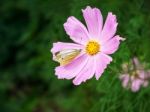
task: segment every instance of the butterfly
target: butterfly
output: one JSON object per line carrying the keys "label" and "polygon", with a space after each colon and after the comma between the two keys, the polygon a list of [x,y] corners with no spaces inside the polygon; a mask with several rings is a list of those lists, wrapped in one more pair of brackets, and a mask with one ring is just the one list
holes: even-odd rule
{"label": "butterfly", "polygon": [[79,49],[65,49],[67,50],[63,50],[56,53],[55,56],[54,60],[60,63],[60,65],[63,65],[61,66],[69,64],[72,60],[76,58],[81,52],[81,50]]}

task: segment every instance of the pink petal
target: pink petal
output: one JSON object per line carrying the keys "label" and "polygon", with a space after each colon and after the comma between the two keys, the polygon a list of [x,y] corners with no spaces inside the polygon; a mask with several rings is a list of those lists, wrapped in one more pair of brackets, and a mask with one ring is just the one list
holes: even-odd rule
{"label": "pink petal", "polygon": [[86,64],[88,60],[88,56],[85,54],[80,54],[79,56],[70,63],[64,66],[62,66],[56,67],[55,72],[55,73],[58,77],[60,79],[65,79],[63,78],[67,79],[71,79],[77,75],[85,65]]}
{"label": "pink petal", "polygon": [[100,10],[96,8],[92,8],[89,6],[87,6],[86,9],[82,10],[84,18],[86,22],[90,36],[93,38],[99,38],[101,30],[102,30],[103,19],[101,14]]}
{"label": "pink petal", "polygon": [[95,76],[97,80],[98,80],[106,68],[109,63],[110,65],[110,63],[112,60],[113,59],[109,56],[102,53],[98,53],[100,54],[96,55],[95,59],[96,65],[96,71]]}
{"label": "pink petal", "polygon": [[144,81],[147,77],[147,73],[143,70],[139,70],[137,71],[138,73],[139,78],[143,79]]}
{"label": "pink petal", "polygon": [[139,90],[142,83],[142,81],[138,79],[134,79],[132,82],[131,86],[131,90],[134,92],[137,92]]}
{"label": "pink petal", "polygon": [[129,78],[129,74],[125,74],[120,77],[120,78],[122,81],[122,86],[125,88],[127,88],[129,82],[130,76]]}
{"label": "pink petal", "polygon": [[121,42],[119,41],[123,39],[117,35],[117,36],[114,37],[106,42],[104,43],[106,44],[102,44],[101,47],[101,52],[105,53],[106,54],[112,54],[117,51],[118,48],[120,43]]}
{"label": "pink petal", "polygon": [[136,66],[139,66],[140,64],[140,63],[137,57],[134,57],[133,60]]}
{"label": "pink petal", "polygon": [[149,83],[148,81],[144,81],[143,83],[143,87],[147,87]]}
{"label": "pink petal", "polygon": [[105,22],[103,29],[101,33],[100,40],[102,43],[105,42],[110,39],[115,35],[117,28],[118,22],[117,24],[116,17],[116,16],[111,13],[108,13],[108,15]]}
{"label": "pink petal", "polygon": [[68,18],[66,23],[64,23],[64,28],[66,32],[74,42],[82,44],[85,44],[87,42],[89,35],[88,37],[88,32],[86,28],[80,21],[75,18],[75,17],[72,16]]}
{"label": "pink petal", "polygon": [[61,50],[70,49],[83,49],[83,46],[78,44],[70,43],[56,42],[58,43],[53,43],[53,49],[52,47],[51,51],[53,54],[53,60],[55,56],[55,53],[61,51]]}
{"label": "pink petal", "polygon": [[79,85],[83,82],[84,82],[89,79],[93,77],[95,71],[95,67],[94,58],[90,57],[88,61],[81,71],[80,71],[73,81],[73,82],[75,85]]}
{"label": "pink petal", "polygon": [[142,69],[143,69],[143,67],[140,63],[137,57],[134,57],[133,60],[134,63],[137,68]]}

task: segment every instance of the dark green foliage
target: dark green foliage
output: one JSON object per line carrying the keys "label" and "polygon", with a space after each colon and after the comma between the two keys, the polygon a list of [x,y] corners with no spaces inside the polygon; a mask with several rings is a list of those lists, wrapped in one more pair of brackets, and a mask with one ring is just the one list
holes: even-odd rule
{"label": "dark green foliage", "polygon": [[[150,112],[150,86],[146,88],[142,88],[139,92],[133,93],[122,88],[120,80],[118,78],[119,73],[121,73],[121,64],[130,60],[133,56],[137,56],[143,62],[147,62],[147,68],[150,68],[150,4],[149,0],[1,0],[0,3],[0,112]],[[119,24],[117,33],[127,39],[121,45],[118,51],[114,54],[112,56],[114,60],[105,71],[101,78],[98,81],[94,78],[79,86],[74,86],[70,80],[58,80],[54,73],[54,69],[58,64],[52,61],[52,55],[49,51],[53,42],[60,41],[68,42],[71,41],[66,34],[63,28],[63,24],[70,15],[72,15],[83,21],[81,10],[88,5],[100,8],[105,19],[108,12],[112,11],[117,16]]]}

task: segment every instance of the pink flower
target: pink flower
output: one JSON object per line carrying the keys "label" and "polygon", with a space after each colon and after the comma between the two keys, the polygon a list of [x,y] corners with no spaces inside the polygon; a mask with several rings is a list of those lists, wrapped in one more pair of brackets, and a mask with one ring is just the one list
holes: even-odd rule
{"label": "pink flower", "polygon": [[70,79],[74,78],[73,83],[76,85],[78,85],[93,77],[95,75],[96,79],[98,80],[106,68],[108,64],[112,61],[112,59],[109,55],[115,53],[118,48],[120,43],[121,42],[119,41],[124,39],[117,35],[115,35],[117,28],[118,24],[116,20],[116,16],[109,12],[104,25],[103,27],[103,18],[99,9],[95,8],[92,8],[88,6],[86,9],[82,10],[83,16],[85,20],[87,27],[82,24],[79,20],[72,16],[67,19],[66,23],[64,23],[64,28],[66,32],[75,43],[68,43],[58,42],[53,44],[53,49],[52,47],[51,51],[53,54],[53,59],[59,62],[60,66],[56,67],[55,72],[59,79]]}
{"label": "pink flower", "polygon": [[139,61],[135,56],[132,60],[132,62],[129,62],[129,64],[126,63],[122,65],[124,73],[119,76],[120,80],[122,80],[122,86],[125,88],[131,89],[131,91],[135,92],[139,91],[140,87],[147,87],[149,82],[148,81],[150,77],[149,76],[149,71],[144,70],[143,66],[142,66]]}

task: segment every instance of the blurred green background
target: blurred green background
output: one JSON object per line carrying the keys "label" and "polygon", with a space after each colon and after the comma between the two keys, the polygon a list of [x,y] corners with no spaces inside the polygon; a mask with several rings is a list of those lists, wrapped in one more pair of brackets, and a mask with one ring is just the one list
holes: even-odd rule
{"label": "blurred green background", "polygon": [[[132,57],[136,56],[143,62],[147,62],[147,69],[150,69],[150,1],[148,0],[0,0],[0,112],[150,112],[150,86],[146,88],[142,88],[138,93],[132,93],[131,91],[123,89],[119,79],[118,78],[119,73],[121,73],[121,63],[129,61]],[[117,15],[117,17],[119,24],[117,34],[118,34],[127,39],[121,45],[118,51],[112,56],[114,60],[105,71],[101,78],[98,81],[94,78],[79,86],[74,86],[70,80],[58,80],[54,73],[54,68],[59,65],[52,60],[52,55],[50,51],[53,42],[61,41],[66,42],[72,42],[66,34],[63,28],[63,24],[67,19],[68,17],[72,15],[83,21],[81,10],[88,5],[100,8],[105,19],[108,12],[112,12]]]}

